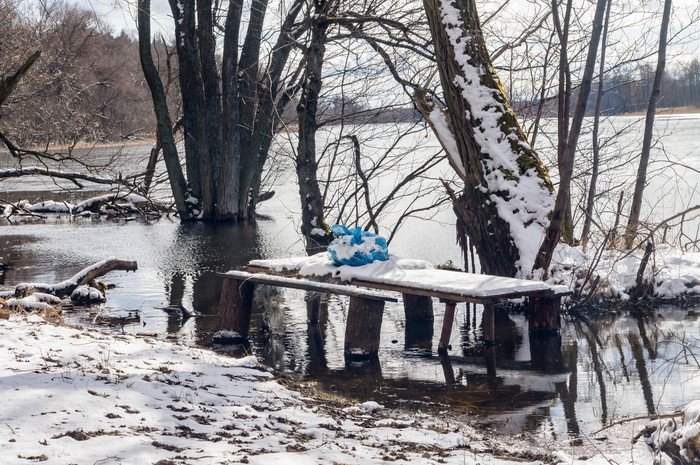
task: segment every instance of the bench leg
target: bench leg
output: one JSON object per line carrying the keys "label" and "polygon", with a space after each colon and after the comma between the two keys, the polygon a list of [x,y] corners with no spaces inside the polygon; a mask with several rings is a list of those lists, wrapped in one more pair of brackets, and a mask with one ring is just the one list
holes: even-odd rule
{"label": "bench leg", "polygon": [[530,334],[543,335],[559,334],[560,328],[560,315],[561,297],[530,297],[529,304],[530,315],[529,320],[529,330]]}
{"label": "bench leg", "polygon": [[445,304],[445,311],[442,328],[441,335],[438,347],[438,354],[446,354],[449,346],[449,342],[454,321],[454,317],[456,304],[455,302],[447,301]]}
{"label": "bench leg", "polygon": [[486,345],[495,343],[495,304],[491,303],[483,303],[483,338]]}
{"label": "bench leg", "polygon": [[406,350],[416,349],[420,350],[424,350],[429,353],[432,349],[432,341],[434,328],[432,323],[434,319],[433,306],[433,302],[431,297],[408,294],[402,294],[406,324],[405,331],[405,346]]}
{"label": "bench leg", "polygon": [[224,333],[218,338],[223,339],[246,339],[248,336],[250,323],[254,285],[252,282],[230,278],[224,280],[221,296],[218,314],[217,331],[229,332],[231,333]]}
{"label": "bench leg", "polygon": [[346,358],[358,359],[371,358],[377,355],[379,349],[380,335],[384,306],[384,302],[380,300],[373,300],[356,297],[351,297],[346,325],[344,350]]}
{"label": "bench leg", "polygon": [[434,318],[432,301],[431,297],[408,294],[402,294],[406,322],[419,322],[432,321]]}

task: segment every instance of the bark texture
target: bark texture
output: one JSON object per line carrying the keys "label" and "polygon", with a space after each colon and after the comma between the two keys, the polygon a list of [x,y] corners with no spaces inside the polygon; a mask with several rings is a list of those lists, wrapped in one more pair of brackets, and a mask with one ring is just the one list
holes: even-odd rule
{"label": "bark texture", "polygon": [[[282,77],[288,57],[297,37],[305,30],[294,23],[304,4],[303,0],[295,0],[288,10],[279,30],[277,41],[266,60],[261,59],[264,26],[266,22],[267,0],[254,0],[249,11],[243,11],[243,0],[229,0],[226,13],[220,71],[214,32],[215,18],[221,6],[209,0],[169,0],[175,28],[175,44],[178,60],[178,80],[182,97],[185,168],[183,176],[188,192],[186,198],[192,213],[182,219],[200,219],[206,221],[237,221],[253,217],[262,171],[273,135],[284,107],[292,98],[286,94],[287,86]],[[139,0],[139,24],[149,22],[150,0]],[[150,82],[156,79],[160,81],[157,73],[150,72],[149,86],[156,102],[161,100],[159,86]],[[156,111],[161,138],[170,118],[165,111]],[[150,31],[140,34],[141,48],[150,47]],[[242,47],[238,41],[243,21],[246,25]],[[179,181],[172,192],[177,196]]]}
{"label": "bark texture", "polygon": [[301,231],[306,241],[306,251],[311,255],[326,249],[334,237],[325,222],[322,197],[317,177],[316,143],[315,138],[318,125],[316,118],[319,98],[322,86],[322,70],[325,52],[325,45],[328,26],[327,16],[332,2],[320,1],[315,2],[315,13],[311,19],[311,39],[306,55],[306,63],[301,96],[297,109],[299,129],[299,138],[296,163],[297,176],[302,210]]}
{"label": "bark texture", "polygon": [[[464,183],[464,189],[460,194],[447,186],[457,216],[479,257],[483,273],[514,277],[518,272],[528,274],[531,264],[524,269],[520,261],[527,245],[517,242],[510,228],[544,228],[546,224],[546,205],[527,205],[527,200],[517,192],[521,182],[534,182],[541,194],[541,203],[550,203],[552,188],[546,169],[528,143],[514,113],[510,107],[499,79],[491,63],[481,29],[474,0],[458,0],[453,2],[437,0],[424,0],[432,37],[446,105],[446,109],[438,109],[419,90],[416,95],[419,108],[431,125],[448,153],[451,164]],[[482,115],[497,115],[498,141],[484,141],[485,123]],[[502,162],[504,152],[507,152],[508,161]],[[479,94],[477,98],[468,97],[475,92]],[[529,219],[517,220],[528,215]]]}

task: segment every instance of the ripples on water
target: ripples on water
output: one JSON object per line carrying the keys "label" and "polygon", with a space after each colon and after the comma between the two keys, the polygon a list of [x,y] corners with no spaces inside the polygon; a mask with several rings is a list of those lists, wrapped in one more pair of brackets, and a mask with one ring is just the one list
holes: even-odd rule
{"label": "ripples on water", "polygon": [[[436,355],[439,331],[430,326],[406,327],[401,303],[386,305],[379,358],[375,363],[346,364],[343,354],[344,324],[348,303],[344,298],[330,297],[327,316],[316,326],[307,325],[303,291],[285,290],[281,296],[267,295],[276,304],[271,317],[265,319],[275,331],[264,333],[260,306],[254,309],[251,331],[252,350],[263,363],[303,379],[313,380],[321,390],[359,401],[376,400],[386,405],[446,412],[485,423],[507,433],[532,432],[546,438],[562,438],[595,432],[602,426],[623,418],[673,411],[700,397],[700,309],[664,306],[646,312],[606,313],[566,319],[561,338],[548,345],[529,341],[525,314],[499,312],[495,347],[484,348],[481,341],[481,306],[458,305],[449,358]],[[295,188],[292,184],[274,188],[278,195],[260,208],[274,220],[260,220],[254,225],[181,224],[176,220],[163,219],[150,224],[99,219],[52,218],[44,222],[0,225],[0,257],[12,267],[0,276],[0,286],[26,282],[56,282],[66,279],[84,267],[109,256],[138,261],[138,273],[113,272],[105,280],[117,286],[107,293],[108,302],[97,310],[65,312],[69,323],[105,325],[115,331],[152,334],[186,344],[209,345],[218,307],[221,280],[214,274],[242,266],[252,259],[289,256],[304,253],[294,220],[299,207]],[[653,208],[660,220],[698,202],[697,173],[684,174],[674,165],[673,180],[657,168],[671,164],[665,157],[672,153],[690,167],[700,158],[697,116],[685,118],[659,118],[658,129],[669,133],[645,195],[658,200]],[[389,247],[394,254],[440,263],[450,259],[459,263],[460,252],[454,241],[454,220],[448,211],[428,222],[408,224]],[[57,186],[50,182],[27,178],[2,182],[3,200],[58,198],[73,201],[86,193],[48,193]],[[632,131],[617,137],[613,165],[632,167],[640,137]],[[128,156],[148,152],[149,146],[127,146],[113,169],[126,173],[135,166]],[[183,319],[177,309],[181,306],[199,311],[205,317]],[[630,118],[615,118],[608,123],[612,132],[633,122]],[[441,328],[443,306],[435,301],[435,328]],[[14,161],[0,152],[0,168],[13,166]],[[98,150],[91,153],[91,159],[112,156]],[[614,212],[614,206],[600,208]],[[620,174],[612,180],[617,186]]]}
{"label": "ripples on water", "polygon": [[[346,364],[343,355],[344,322],[348,304],[347,299],[330,296],[327,316],[316,326],[307,325],[303,291],[286,290],[280,295],[268,293],[268,300],[273,302],[272,333],[262,331],[262,306],[256,307],[251,330],[253,351],[266,365],[316,383],[319,389],[358,401],[375,400],[388,406],[448,412],[480,421],[508,433],[527,431],[554,438],[593,432],[606,424],[626,417],[673,411],[700,396],[700,334],[697,310],[665,306],[649,312],[595,315],[566,321],[560,341],[548,347],[530,345],[525,314],[499,312],[495,347],[485,349],[481,343],[481,306],[459,304],[449,357],[437,356],[438,331],[426,325],[406,328],[401,303],[386,305],[379,359],[372,363]],[[165,219],[153,223],[61,218],[43,223],[3,225],[0,231],[3,258],[13,267],[4,274],[5,285],[28,281],[56,282],[67,278],[87,265],[109,256],[139,261],[138,273],[112,272],[106,279],[117,286],[108,293],[108,302],[98,310],[66,312],[70,323],[107,325],[115,331],[152,334],[187,344],[209,345],[217,313],[221,281],[215,273],[242,266],[252,259],[294,255],[303,252],[292,225],[267,219],[254,225],[183,224]],[[200,319],[183,319],[175,309],[182,305],[206,315]],[[434,328],[440,328],[443,308],[437,301]],[[556,362],[536,367],[545,354]]]}

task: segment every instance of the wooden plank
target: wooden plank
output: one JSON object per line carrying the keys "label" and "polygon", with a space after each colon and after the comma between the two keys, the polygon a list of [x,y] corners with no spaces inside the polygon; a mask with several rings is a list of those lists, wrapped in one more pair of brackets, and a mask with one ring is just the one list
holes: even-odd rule
{"label": "wooden plank", "polygon": [[333,294],[346,295],[352,297],[358,297],[366,299],[375,300],[397,302],[398,299],[384,293],[371,290],[358,288],[354,285],[344,285],[313,281],[302,279],[259,273],[252,274],[247,272],[234,270],[219,274],[219,276],[265,284],[305,290]]}
{"label": "wooden plank", "polygon": [[[544,297],[569,295],[571,291],[566,290],[560,286],[556,287],[539,282],[532,282],[533,286],[540,285],[539,289],[526,289],[503,291],[484,292],[488,284],[478,287],[478,295],[468,289],[457,289],[453,292],[437,289],[431,285],[418,282],[388,282],[377,280],[355,278],[351,281],[342,281],[328,274],[323,276],[314,278],[340,285],[346,284],[419,296],[435,297],[439,299],[482,304],[502,300],[531,296]],[[248,266],[249,271],[275,275],[298,276],[296,269],[287,269],[280,271],[258,264]],[[431,270],[431,272],[447,276],[451,276],[459,278],[462,273],[443,270]],[[509,280],[517,281],[513,278],[506,278],[494,276],[478,275],[479,278],[492,278],[503,284]],[[410,276],[414,270],[406,270],[406,275]]]}
{"label": "wooden plank", "polygon": [[525,296],[553,296],[554,292],[550,290],[520,291],[499,294],[486,297],[479,297],[463,293],[457,293],[438,291],[428,287],[419,287],[408,285],[389,284],[385,283],[354,279],[350,283],[354,285],[371,288],[417,295],[435,297],[441,300],[463,302],[480,303],[480,304],[492,302],[501,299],[517,298]]}

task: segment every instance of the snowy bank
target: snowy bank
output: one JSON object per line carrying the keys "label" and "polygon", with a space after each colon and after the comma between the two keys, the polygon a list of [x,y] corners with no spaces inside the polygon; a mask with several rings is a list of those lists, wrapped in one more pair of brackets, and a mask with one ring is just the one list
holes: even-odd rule
{"label": "snowy bank", "polygon": [[[393,461],[400,463],[496,464],[521,463],[541,464],[553,458],[550,452],[556,450],[553,463],[598,465],[613,460],[620,464],[651,463],[651,451],[643,441],[631,447],[628,438],[620,443],[598,441],[592,453],[564,445],[536,450],[526,440],[485,438],[466,424],[450,420],[448,412],[438,418],[420,413],[398,412],[371,402],[352,407],[335,406],[312,400],[282,386],[251,357],[235,359],[205,350],[135,336],[103,334],[97,331],[54,326],[35,316],[24,318],[12,315],[9,320],[0,320],[0,394],[3,399],[0,434],[4,460],[13,463],[44,461],[52,464],[85,463],[115,464],[192,463],[214,464],[225,463],[293,464],[340,463],[378,464]],[[630,438],[628,430],[616,436]]]}
{"label": "snowy bank", "polygon": [[[591,292],[592,286],[596,286],[595,293],[597,299],[615,299],[626,300],[630,298],[630,293],[636,285],[644,250],[639,249],[631,251],[605,250],[600,253],[593,251],[588,254],[584,253],[580,249],[560,244],[555,251],[552,264],[550,283],[567,285],[577,293],[584,296]],[[643,282],[651,285],[651,297],[661,299],[673,299],[681,297],[700,297],[700,252],[688,252],[666,245],[660,245],[654,251],[643,273]]]}

